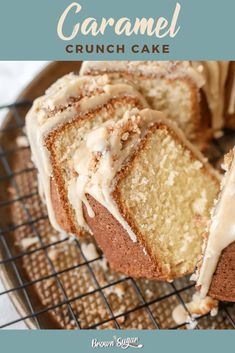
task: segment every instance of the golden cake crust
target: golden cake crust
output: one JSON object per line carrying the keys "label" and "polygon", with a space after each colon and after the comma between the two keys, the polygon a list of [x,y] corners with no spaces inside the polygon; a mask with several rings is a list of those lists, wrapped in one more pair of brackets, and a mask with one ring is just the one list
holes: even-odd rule
{"label": "golden cake crust", "polygon": [[110,212],[92,197],[87,194],[87,198],[96,216],[93,218],[89,217],[86,207],[83,206],[85,220],[91,229],[98,244],[104,253],[113,270],[124,273],[127,275],[134,277],[143,277],[151,279],[158,279],[167,280],[167,278],[163,272],[160,265],[153,261],[151,257],[147,252],[145,256],[143,245],[139,241],[133,242],[127,232],[116,219],[112,216]]}
{"label": "golden cake crust", "polygon": [[80,236],[85,234],[86,232],[76,225],[74,211],[71,206],[68,202],[68,194],[63,180],[61,176],[61,171],[56,158],[55,141],[62,131],[64,131],[74,124],[75,120],[77,122],[84,120],[91,120],[94,114],[96,114],[103,110],[107,110],[112,114],[114,103],[120,103],[133,104],[136,108],[141,108],[141,105],[138,99],[128,96],[123,97],[119,97],[110,99],[108,103],[97,108],[85,114],[79,114],[70,121],[51,131],[46,137],[45,142],[47,148],[50,154],[50,162],[51,162],[53,178],[51,178],[51,198],[56,220],[63,230],[76,235]]}

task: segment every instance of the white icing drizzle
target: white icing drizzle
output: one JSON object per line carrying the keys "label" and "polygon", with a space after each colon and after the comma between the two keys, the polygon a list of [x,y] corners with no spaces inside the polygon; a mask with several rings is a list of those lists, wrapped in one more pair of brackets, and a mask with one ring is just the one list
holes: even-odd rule
{"label": "white icing drizzle", "polygon": [[[133,87],[126,84],[107,84],[107,77],[99,76],[95,78],[91,77],[81,77],[71,74],[60,79],[47,91],[46,95],[35,100],[33,106],[26,116],[26,130],[32,153],[32,159],[38,169],[40,182],[40,191],[44,196],[48,211],[50,221],[53,227],[59,231],[62,231],[56,220],[51,199],[50,180],[52,173],[49,152],[45,145],[44,140],[48,133],[77,116],[91,111],[96,108],[105,104],[114,97],[130,96],[134,97],[145,107],[147,104],[144,99]],[[82,97],[79,92],[78,87],[82,90],[84,86],[84,81],[86,86],[86,95],[89,90],[89,95],[82,98],[73,106],[68,107],[68,99],[72,96],[78,95]],[[60,111],[52,115],[49,114],[50,109],[66,106],[66,110]],[[101,92],[97,93],[97,86]]]}
{"label": "white icing drizzle", "polygon": [[225,248],[235,241],[235,166],[235,147],[232,152],[233,156],[232,161],[222,181],[222,190],[214,210],[208,236],[208,240],[205,251],[197,282],[197,285],[200,289],[200,295],[202,298],[206,296],[209,290],[213,275],[215,271],[222,252]]}
{"label": "white icing drizzle", "polygon": [[[218,301],[211,298],[212,297],[206,296],[206,297],[202,299],[198,294],[199,293],[195,293],[193,296],[192,300],[188,303],[186,303],[186,308],[184,308],[182,304],[177,305],[173,311],[172,313],[172,317],[176,324],[181,325],[185,323],[187,323],[191,324],[192,320],[202,315],[204,315],[210,312],[211,316],[215,316],[217,314],[218,310]],[[192,328],[191,325],[186,327],[191,328]]]}

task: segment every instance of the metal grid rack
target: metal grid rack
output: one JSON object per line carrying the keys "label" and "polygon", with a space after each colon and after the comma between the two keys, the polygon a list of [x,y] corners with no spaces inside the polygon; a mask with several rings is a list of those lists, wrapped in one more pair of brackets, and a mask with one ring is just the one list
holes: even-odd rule
{"label": "metal grid rack", "polygon": [[[181,303],[187,311],[185,303],[190,300],[194,289],[193,283],[186,278],[167,283],[135,279],[111,272],[99,251],[96,258],[88,259],[84,250],[84,243],[93,242],[93,239],[85,239],[81,242],[75,238],[71,240],[68,236],[55,233],[49,224],[45,207],[42,203],[38,194],[35,168],[30,161],[30,149],[22,138],[25,134],[24,129],[24,117],[31,104],[30,102],[22,101],[0,108],[9,110],[11,116],[0,132],[0,268],[6,289],[0,295],[10,295],[21,317],[13,321],[2,324],[0,328],[5,328],[23,320],[31,328],[97,329],[176,329],[185,328],[185,324],[176,326],[171,316],[173,308]],[[231,329],[235,328],[235,308],[233,304],[221,303],[219,313],[215,318],[211,318],[209,314],[198,318],[195,329],[226,328]],[[28,243],[22,247],[24,239],[28,239]]]}

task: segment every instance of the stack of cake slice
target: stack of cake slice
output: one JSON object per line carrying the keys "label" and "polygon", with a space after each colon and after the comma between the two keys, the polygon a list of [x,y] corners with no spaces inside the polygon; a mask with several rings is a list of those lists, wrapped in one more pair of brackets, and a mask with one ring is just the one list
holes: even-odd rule
{"label": "stack of cake slice", "polygon": [[81,70],[82,74],[93,75],[98,75],[102,73],[106,73],[111,77],[121,81],[127,80],[132,82],[135,86],[144,96],[148,102],[151,108],[164,112],[168,118],[176,122],[190,140],[195,143],[201,148],[205,148],[205,144],[210,140],[213,135],[217,136],[223,127],[235,128],[235,62],[223,61],[112,61],[88,61],[83,63]]}
{"label": "stack of cake slice", "polygon": [[[210,137],[212,130],[217,131],[222,127],[221,116],[224,106],[221,102],[220,113],[216,115],[215,97],[226,91],[227,74],[230,69],[227,63],[217,65],[185,62],[139,62],[99,63],[84,63],[82,73],[88,75],[80,76],[70,74],[57,81],[44,95],[36,100],[26,119],[26,126],[32,152],[33,160],[38,170],[41,193],[46,202],[51,223],[58,231],[63,231],[80,236],[88,232],[92,233],[109,261],[113,269],[132,276],[171,280],[193,272],[201,257],[210,221],[210,212],[219,193],[219,176],[205,160],[195,145],[199,145]],[[220,91],[213,95],[210,91],[210,85],[205,85],[206,72],[218,74],[217,85],[222,82]],[[210,293],[217,295],[213,289],[217,282],[213,280]],[[211,281],[215,268],[212,269],[210,279]],[[201,264],[201,276],[205,265]],[[204,284],[200,276],[199,286]],[[217,260],[220,267],[220,253]],[[164,111],[162,113],[148,108]],[[207,249],[211,246],[208,239]],[[188,140],[195,143],[194,147]]]}
{"label": "stack of cake slice", "polygon": [[79,235],[85,232],[80,228],[76,220],[76,211],[71,206],[68,199],[68,184],[74,175],[74,171],[71,162],[74,153],[84,138],[87,131],[109,119],[119,120],[126,111],[135,108],[144,108],[147,104],[144,99],[132,86],[125,84],[111,84],[108,76],[88,77],[81,77],[71,74],[60,79],[46,92],[45,96],[38,98],[34,103],[32,108],[26,118],[26,128],[32,152],[32,158],[38,170],[39,182],[41,193],[45,200],[48,210],[50,221],[55,229]]}

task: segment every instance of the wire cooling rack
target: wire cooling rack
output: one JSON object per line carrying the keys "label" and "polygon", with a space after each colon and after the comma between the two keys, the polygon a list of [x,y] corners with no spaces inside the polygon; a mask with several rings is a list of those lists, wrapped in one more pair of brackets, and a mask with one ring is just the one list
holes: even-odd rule
{"label": "wire cooling rack", "polygon": [[[58,234],[50,226],[45,207],[38,194],[36,171],[31,161],[30,152],[24,129],[24,117],[32,102],[22,101],[0,108],[9,110],[8,118],[0,133],[0,271],[6,289],[0,295],[1,297],[9,294],[20,315],[19,319],[1,324],[1,328],[5,328],[23,320],[30,328],[95,329],[175,329],[186,328],[185,324],[177,326],[172,318],[172,311],[178,304],[182,304],[187,311],[185,304],[190,300],[194,291],[194,285],[187,277],[170,283],[152,281],[141,279],[137,280],[111,271],[101,253],[97,249],[97,255],[90,260],[84,250],[87,243],[95,242],[93,239],[85,238],[81,240],[70,238],[65,234]],[[235,329],[235,305],[221,302],[218,315],[212,318],[209,314],[196,319],[195,329]],[[223,152],[223,138],[211,146],[214,162],[218,161]],[[226,136],[226,150],[235,140],[229,132]]]}

